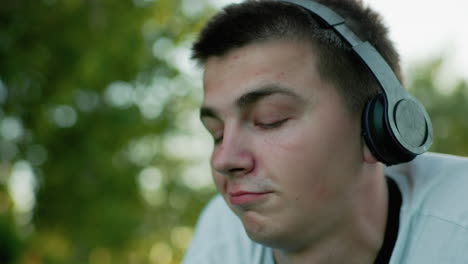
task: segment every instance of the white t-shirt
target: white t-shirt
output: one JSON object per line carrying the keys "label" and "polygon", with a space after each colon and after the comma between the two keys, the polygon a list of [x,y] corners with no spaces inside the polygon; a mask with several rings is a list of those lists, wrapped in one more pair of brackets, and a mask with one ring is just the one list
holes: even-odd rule
{"label": "white t-shirt", "polygon": [[[385,174],[396,182],[402,195],[402,203],[400,211],[400,220],[397,240],[390,260],[391,264],[413,263],[418,264],[468,264],[468,159],[464,158],[441,154],[428,153],[420,156],[408,163],[385,168]],[[241,222],[228,207],[222,198],[218,195],[205,208],[198,222],[193,240],[185,256],[183,264],[274,264],[272,250],[249,239],[245,232]]]}

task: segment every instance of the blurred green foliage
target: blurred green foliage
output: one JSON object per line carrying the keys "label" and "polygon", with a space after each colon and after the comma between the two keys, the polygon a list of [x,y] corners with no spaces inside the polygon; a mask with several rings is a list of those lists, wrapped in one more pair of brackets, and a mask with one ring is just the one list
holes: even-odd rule
{"label": "blurred green foliage", "polygon": [[[209,11],[209,5],[201,0],[197,3],[199,10],[193,10],[193,1],[103,0],[14,0],[1,2],[0,11],[0,263],[179,263],[197,216],[203,204],[214,192],[209,188],[195,189],[180,176],[194,161],[182,154],[172,153],[167,140],[177,141],[176,135],[189,136],[190,132],[184,121],[194,110],[198,100],[192,93],[196,84],[181,66],[183,52]],[[13,203],[14,190],[8,187],[19,184],[19,196],[24,185],[34,185],[34,198],[22,206]]]}
{"label": "blurred green foliage", "polygon": [[437,152],[448,153],[457,155],[468,156],[468,84],[466,79],[462,79],[456,80],[449,84],[445,84],[440,81],[441,73],[441,68],[443,64],[443,59],[436,59],[423,65],[417,66],[410,70],[408,87],[411,93],[420,100],[427,109],[432,120],[434,131],[434,141],[430,151]]}
{"label": "blurred green foliage", "polygon": [[[199,170],[198,154],[209,152],[209,144],[193,144],[193,121],[200,94],[199,74],[192,72],[185,62],[188,58],[188,48],[195,34],[212,10],[207,2],[183,0],[16,0],[2,1],[0,8],[0,263],[100,263],[155,263],[162,264],[179,263],[189,241],[200,210],[214,192],[211,186],[197,183],[196,178],[209,171]],[[435,142],[432,151],[468,155],[468,123],[465,116],[468,111],[468,90],[466,82],[461,81],[448,92],[437,87],[436,81],[441,61],[437,61],[412,70],[409,86],[411,91],[426,104],[434,123]]]}

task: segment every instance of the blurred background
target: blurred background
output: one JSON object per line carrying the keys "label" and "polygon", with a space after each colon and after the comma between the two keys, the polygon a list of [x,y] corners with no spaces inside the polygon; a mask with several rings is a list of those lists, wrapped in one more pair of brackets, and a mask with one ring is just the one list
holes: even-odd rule
{"label": "blurred background", "polygon": [[[211,149],[211,140],[198,121],[197,107],[201,101],[201,70],[190,61],[190,46],[200,28],[209,16],[230,0],[0,0],[0,263],[42,264],[75,264],[146,263],[169,264],[179,263],[190,241],[199,212],[214,193],[207,160]],[[399,28],[391,34],[404,36],[395,42],[403,54],[408,87],[427,107],[433,121],[435,139],[431,151],[468,155],[468,92],[466,67],[461,66],[454,44],[458,37],[451,38],[434,31],[429,34],[443,37],[448,44],[435,45],[436,40],[429,41],[416,34],[404,35],[410,24],[400,27],[390,19],[390,28]],[[374,2],[389,13],[388,18],[396,17],[389,6],[382,6],[382,1]],[[424,20],[411,24],[417,28],[429,22]],[[399,21],[406,16],[407,12],[398,15]],[[418,44],[412,48],[404,42]]]}

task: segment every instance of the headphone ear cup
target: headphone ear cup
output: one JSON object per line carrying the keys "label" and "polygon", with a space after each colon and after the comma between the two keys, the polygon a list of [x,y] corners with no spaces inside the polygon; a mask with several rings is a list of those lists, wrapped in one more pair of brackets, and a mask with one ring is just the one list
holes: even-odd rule
{"label": "headphone ear cup", "polygon": [[400,145],[394,136],[389,125],[387,118],[385,100],[383,95],[381,94],[375,96],[369,100],[364,109],[362,117],[362,130],[364,139],[371,153],[380,161],[387,165],[396,164],[412,160],[415,156],[410,153]]}

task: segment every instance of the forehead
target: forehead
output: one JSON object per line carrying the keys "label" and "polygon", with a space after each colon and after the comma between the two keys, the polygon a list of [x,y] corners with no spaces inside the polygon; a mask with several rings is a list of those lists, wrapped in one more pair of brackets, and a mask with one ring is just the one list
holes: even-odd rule
{"label": "forehead", "polygon": [[310,44],[306,41],[278,40],[264,42],[251,44],[235,49],[222,56],[211,57],[206,61],[203,82],[204,82],[205,104],[213,104],[234,98],[262,86],[276,84],[285,87],[289,87],[296,90],[295,92],[306,96],[314,91],[322,82],[315,66],[315,58]]}

